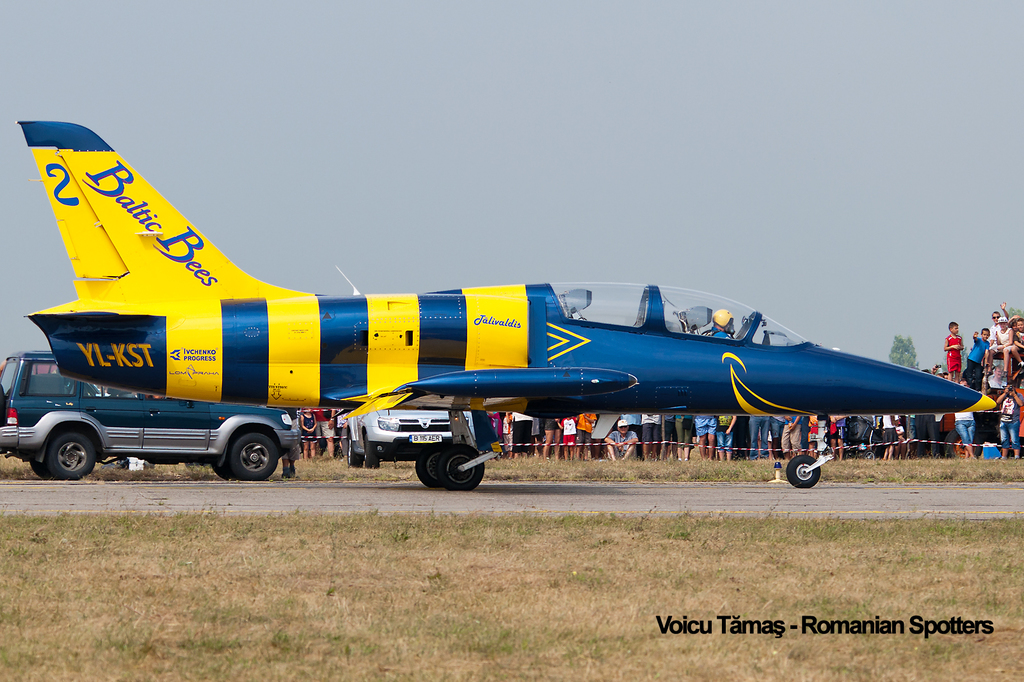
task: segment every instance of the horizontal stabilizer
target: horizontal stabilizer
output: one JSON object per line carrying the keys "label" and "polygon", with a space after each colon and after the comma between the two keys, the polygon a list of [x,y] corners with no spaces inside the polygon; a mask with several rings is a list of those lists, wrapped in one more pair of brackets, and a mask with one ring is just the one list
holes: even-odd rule
{"label": "horizontal stabilizer", "polygon": [[398,389],[447,396],[460,396],[474,398],[518,398],[573,397],[605,394],[627,389],[636,384],[638,380],[633,375],[615,370],[573,367],[558,367],[554,368],[521,368],[465,371],[438,375],[406,384]]}

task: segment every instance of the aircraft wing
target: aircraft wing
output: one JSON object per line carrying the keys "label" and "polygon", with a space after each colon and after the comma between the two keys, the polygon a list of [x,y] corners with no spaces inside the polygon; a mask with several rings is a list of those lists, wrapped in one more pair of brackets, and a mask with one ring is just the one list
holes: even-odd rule
{"label": "aircraft wing", "polygon": [[355,416],[373,411],[393,408],[401,404],[411,407],[491,409],[504,408],[525,403],[529,399],[575,397],[605,394],[627,389],[637,383],[636,377],[627,373],[613,370],[579,367],[548,367],[544,368],[518,368],[460,371],[436,375],[397,386],[392,390],[365,397],[363,404],[348,415]]}

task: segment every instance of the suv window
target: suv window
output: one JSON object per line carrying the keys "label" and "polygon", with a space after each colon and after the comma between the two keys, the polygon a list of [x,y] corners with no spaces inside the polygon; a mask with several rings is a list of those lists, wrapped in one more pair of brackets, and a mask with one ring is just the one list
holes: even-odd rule
{"label": "suv window", "polygon": [[114,388],[101,386],[87,382],[82,382],[83,389],[82,396],[86,398],[135,398],[140,397],[135,392]]}
{"label": "suv window", "polygon": [[24,396],[52,396],[67,397],[75,395],[77,391],[77,381],[61,376],[55,362],[31,362],[25,371],[20,393]]}
{"label": "suv window", "polygon": [[3,395],[9,395],[13,384],[18,362],[17,358],[7,358],[0,369],[0,385]]}

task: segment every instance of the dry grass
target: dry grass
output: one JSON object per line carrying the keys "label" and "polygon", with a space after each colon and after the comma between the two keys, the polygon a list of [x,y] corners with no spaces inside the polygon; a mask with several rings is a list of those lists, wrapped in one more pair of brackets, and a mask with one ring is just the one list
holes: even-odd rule
{"label": "dry grass", "polygon": [[[878,680],[1021,678],[1024,664],[1024,522],[876,521],[703,518],[495,517],[293,516],[232,518],[209,515],[26,518],[6,516],[0,524],[0,678],[33,680],[70,679],[539,679],[833,679]],[[656,615],[710,620],[721,613],[796,623],[804,613],[824,618],[978,618],[994,620],[996,632],[988,636],[811,636],[788,630],[784,636],[717,634],[699,635],[660,635]]]}
{"label": "dry grass", "polygon": [[[485,480],[514,481],[701,482],[762,482],[774,476],[767,461],[710,462],[706,461],[670,462],[551,461],[530,458],[515,460],[499,460],[488,462]],[[879,460],[849,459],[842,462],[830,462],[824,466],[822,480],[826,482],[879,483],[1003,483],[1024,482],[1024,462],[1011,460],[989,460],[931,459],[884,462]],[[412,463],[385,463],[377,470],[349,468],[343,461],[319,458],[298,462],[297,469],[303,480],[326,481],[395,481],[416,480]],[[133,480],[172,481],[219,480],[209,467],[176,466],[160,466],[140,472],[97,468],[90,478],[97,480]],[[14,459],[0,459],[0,480],[36,479],[28,465]],[[272,478],[281,478],[277,472]]]}

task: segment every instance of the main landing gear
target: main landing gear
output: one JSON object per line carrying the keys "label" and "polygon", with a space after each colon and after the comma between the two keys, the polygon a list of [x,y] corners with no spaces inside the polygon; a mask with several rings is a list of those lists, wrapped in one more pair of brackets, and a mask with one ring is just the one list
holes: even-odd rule
{"label": "main landing gear", "polygon": [[448,490],[467,491],[475,489],[482,480],[484,473],[484,463],[498,454],[493,452],[481,453],[477,450],[475,440],[466,420],[465,412],[457,411],[449,411],[449,415],[453,438],[452,444],[443,447],[429,448],[422,451],[416,462],[416,474],[425,486],[432,488],[442,487]]}
{"label": "main landing gear", "polygon": [[790,484],[798,488],[812,488],[820,479],[821,471],[820,467],[833,459],[833,454],[825,454],[816,459],[808,455],[799,455],[790,460],[786,469],[787,478]]}

